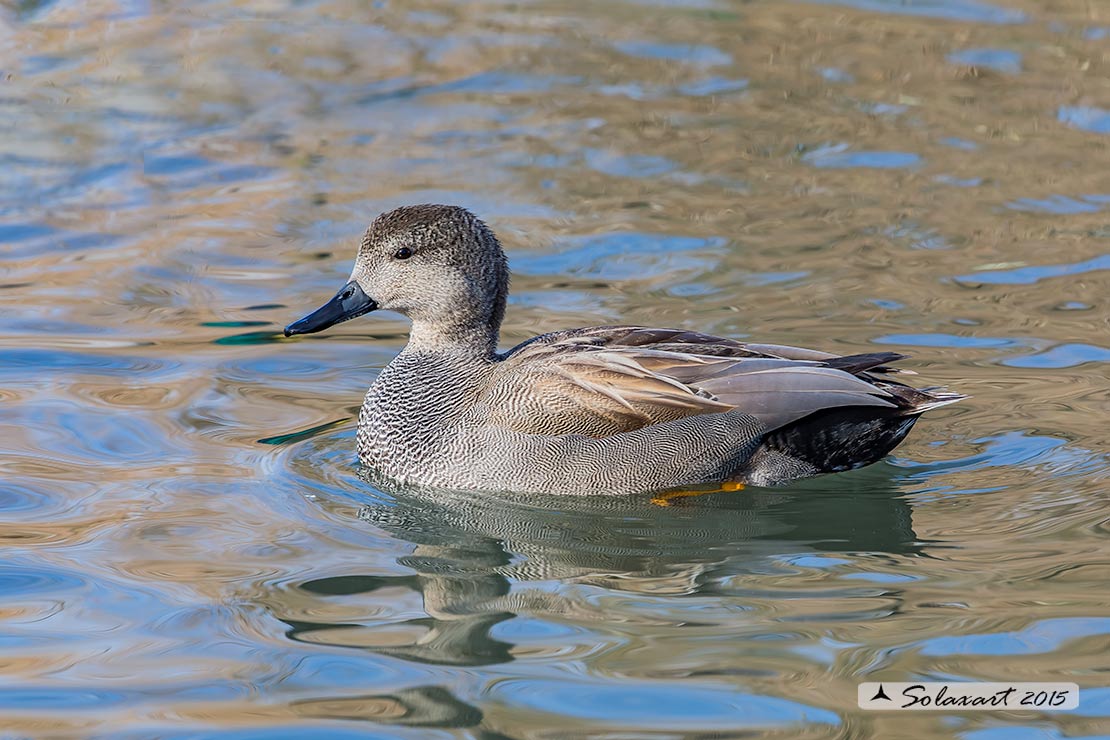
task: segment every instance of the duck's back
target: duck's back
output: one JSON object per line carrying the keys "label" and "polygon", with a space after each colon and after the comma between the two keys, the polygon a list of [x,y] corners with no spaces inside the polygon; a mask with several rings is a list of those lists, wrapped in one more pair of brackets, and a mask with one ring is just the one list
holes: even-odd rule
{"label": "duck's back", "polygon": [[882,364],[902,358],[895,353],[877,353],[844,358],[811,350],[773,345],[756,345],[680,330],[619,326],[583,328],[541,335],[506,352],[501,357],[479,403],[468,417],[522,432],[545,434],[575,433],[602,437],[682,418],[739,409],[753,414],[771,430],[826,408],[854,406],[910,409],[921,394],[905,385],[879,380],[876,374],[893,372]]}

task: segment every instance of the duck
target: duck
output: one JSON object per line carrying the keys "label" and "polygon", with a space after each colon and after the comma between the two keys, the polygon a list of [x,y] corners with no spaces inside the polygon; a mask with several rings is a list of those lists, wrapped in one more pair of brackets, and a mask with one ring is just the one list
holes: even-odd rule
{"label": "duck", "polygon": [[679,328],[612,325],[559,330],[537,336],[501,352],[498,347],[511,273],[500,241],[488,225],[462,206],[424,204],[400,207],[377,216],[363,235],[348,282],[326,304],[284,328],[285,337],[314,333],[379,309],[400,313],[412,322],[407,344],[370,385],[359,413],[355,446],[360,464],[401,484],[461,491],[513,491],[567,495],[630,494],[708,486],[772,486],[822,474],[851,470],[877,462],[903,441],[923,413],[967,398],[939,387],[918,388],[892,379],[911,372],[891,367],[906,356],[890,351],[843,355],[785,345],[750,343]]}

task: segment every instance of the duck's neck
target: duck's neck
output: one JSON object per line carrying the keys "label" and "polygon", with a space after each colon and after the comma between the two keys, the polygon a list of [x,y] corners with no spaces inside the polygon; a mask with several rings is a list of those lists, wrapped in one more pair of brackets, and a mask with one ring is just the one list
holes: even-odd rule
{"label": "duck's neck", "polygon": [[401,355],[416,355],[449,358],[454,362],[463,361],[472,361],[479,364],[494,361],[499,333],[498,321],[456,323],[440,321],[430,322],[417,319],[413,321],[409,339]]}

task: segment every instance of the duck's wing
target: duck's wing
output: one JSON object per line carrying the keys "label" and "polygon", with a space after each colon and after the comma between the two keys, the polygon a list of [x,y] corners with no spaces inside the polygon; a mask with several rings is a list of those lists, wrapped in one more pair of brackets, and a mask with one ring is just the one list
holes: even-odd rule
{"label": "duck's wing", "polygon": [[689,416],[739,410],[756,417],[768,431],[830,407],[873,406],[910,412],[920,392],[900,384],[880,380],[869,374],[902,357],[892,352],[840,357],[805,349],[770,345],[749,345],[700,333],[637,327],[594,327],[540,336],[511,350],[503,356],[500,375],[486,404],[486,412],[498,422],[519,430],[552,433],[578,432],[597,437]]}
{"label": "duck's wing", "polygon": [[497,376],[480,403],[478,412],[492,423],[519,431],[552,434],[578,433],[593,437],[603,437],[689,416],[727,411],[733,408],[690,384],[673,377],[667,370],[690,364],[713,363],[717,358],[632,348],[608,348],[590,343],[553,341],[532,343],[512,350],[499,364]]}

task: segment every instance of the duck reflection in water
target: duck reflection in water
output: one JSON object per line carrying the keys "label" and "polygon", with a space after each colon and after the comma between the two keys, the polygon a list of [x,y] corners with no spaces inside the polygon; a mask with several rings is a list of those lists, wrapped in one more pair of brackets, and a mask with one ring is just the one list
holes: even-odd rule
{"label": "duck reflection in water", "polygon": [[407,576],[351,575],[317,578],[301,584],[302,596],[323,600],[399,588],[420,594],[426,617],[407,622],[420,636],[401,645],[378,624],[336,624],[287,620],[291,639],[361,648],[419,663],[462,666],[488,665],[512,661],[512,646],[490,634],[494,626],[517,615],[558,615],[563,619],[604,622],[612,618],[595,607],[559,590],[528,588],[521,584],[554,581],[635,593],[685,595],[718,593],[723,582],[766,570],[783,556],[864,551],[899,554],[919,553],[909,507],[892,479],[898,469],[885,463],[846,476],[799,483],[788,489],[747,489],[743,495],[711,495],[664,508],[650,504],[649,497],[542,497],[534,495],[436,491],[401,486],[364,469],[359,475],[385,496],[361,507],[358,517],[413,545],[412,552],[397,561],[415,571]]}

